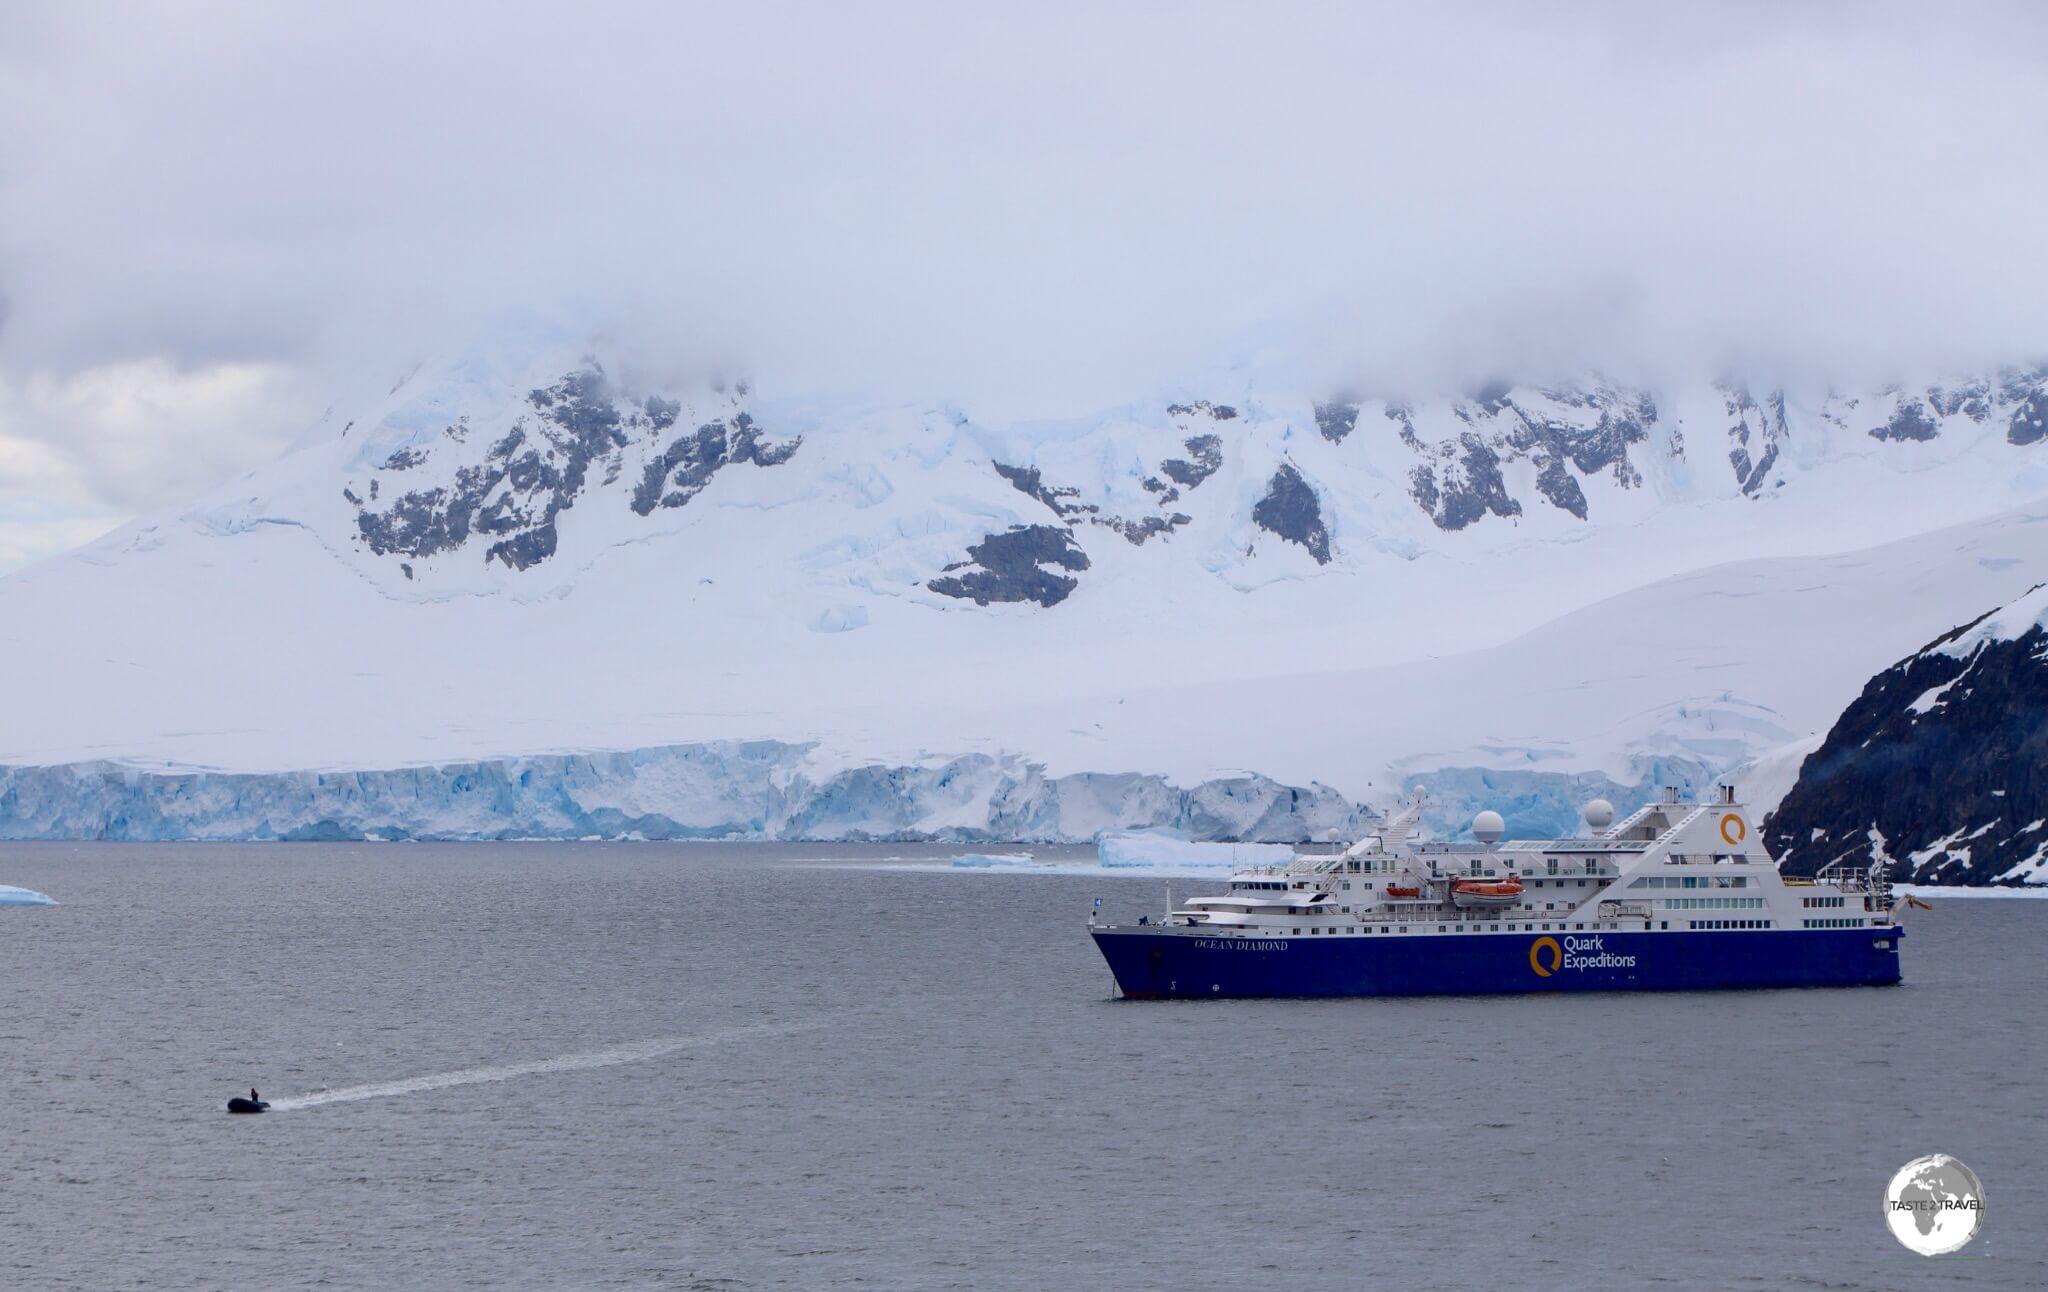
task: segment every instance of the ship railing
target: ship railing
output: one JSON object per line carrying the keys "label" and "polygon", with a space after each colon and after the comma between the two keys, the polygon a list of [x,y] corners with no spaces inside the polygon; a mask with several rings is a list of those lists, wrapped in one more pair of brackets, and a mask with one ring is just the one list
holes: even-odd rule
{"label": "ship railing", "polygon": [[1874,891],[1873,874],[1869,868],[1844,866],[1839,862],[1820,869],[1815,878],[1818,883],[1834,886],[1840,891],[1861,893]]}

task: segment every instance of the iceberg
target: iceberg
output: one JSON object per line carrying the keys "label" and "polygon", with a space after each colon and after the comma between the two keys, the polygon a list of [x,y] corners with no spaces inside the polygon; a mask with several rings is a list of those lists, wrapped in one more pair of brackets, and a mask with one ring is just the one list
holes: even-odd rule
{"label": "iceberg", "polygon": [[45,894],[24,888],[0,885],[0,905],[55,905],[55,900]]}

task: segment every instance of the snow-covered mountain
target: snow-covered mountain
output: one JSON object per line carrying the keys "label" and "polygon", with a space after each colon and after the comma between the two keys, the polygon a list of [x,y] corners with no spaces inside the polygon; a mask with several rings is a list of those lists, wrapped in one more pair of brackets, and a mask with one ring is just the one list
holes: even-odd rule
{"label": "snow-covered mountain", "polygon": [[[1127,811],[1026,814],[1047,837],[1149,823],[1212,832],[1324,828],[1417,778],[1436,787],[1440,827],[1488,801],[1524,830],[1568,825],[1577,802],[1706,781],[1817,735],[1870,674],[1977,608],[2015,596],[2048,561],[2047,367],[1847,394],[1725,383],[1644,391],[1597,378],[1423,396],[1346,398],[1230,371],[1084,418],[1016,422],[950,404],[848,408],[772,399],[738,381],[675,380],[580,344],[483,349],[349,401],[287,457],[201,501],[0,581],[0,834],[93,833],[147,818],[153,835],[580,833],[781,833],[1003,836],[1023,788],[1078,776],[1135,777]],[[727,757],[715,806],[652,768]],[[391,774],[341,803],[281,774]],[[459,787],[509,777],[520,787],[480,816]],[[1237,787],[1253,786],[1236,815],[1182,807]],[[539,808],[549,778],[579,790]]]}
{"label": "snow-covered mountain", "polygon": [[1790,871],[1809,874],[1834,862],[1865,866],[1880,855],[1894,863],[1894,877],[1929,883],[2048,883],[2048,584],[1948,633],[1872,678],[1802,766],[1798,781],[1766,824],[1767,835]]}

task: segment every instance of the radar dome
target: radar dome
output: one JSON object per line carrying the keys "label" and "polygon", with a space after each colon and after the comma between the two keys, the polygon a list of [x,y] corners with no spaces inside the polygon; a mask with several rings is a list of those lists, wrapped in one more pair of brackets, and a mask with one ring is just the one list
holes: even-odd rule
{"label": "radar dome", "polygon": [[1586,824],[1595,829],[1604,829],[1612,822],[1614,815],[1613,804],[1602,798],[1596,798],[1585,805],[1583,813]]}
{"label": "radar dome", "polygon": [[1476,815],[1472,823],[1472,833],[1476,839],[1485,844],[1491,844],[1500,839],[1504,832],[1504,820],[1498,812],[1485,809]]}

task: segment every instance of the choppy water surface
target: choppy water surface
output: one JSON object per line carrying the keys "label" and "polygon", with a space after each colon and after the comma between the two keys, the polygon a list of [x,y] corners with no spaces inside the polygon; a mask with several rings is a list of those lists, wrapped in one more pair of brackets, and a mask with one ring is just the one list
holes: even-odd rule
{"label": "choppy water surface", "polygon": [[[1159,879],[875,868],[882,857],[945,858],[947,849],[726,845],[176,846],[0,846],[0,881],[49,892],[62,906],[0,910],[0,1285],[11,1288],[782,1287],[2019,1287],[2048,1285],[2048,1044],[2042,1026],[2048,903],[1951,901],[1910,914],[1904,987],[1774,993],[1323,1002],[1119,1003],[1083,928],[1092,895],[1114,915],[1159,905]],[[1898,1165],[1935,1150],[1961,1156],[1985,1182],[1985,1233],[1960,1257],[1910,1256],[1885,1233],[1878,1198]],[[254,1084],[279,1107],[264,1117],[227,1117],[224,1099]]]}

